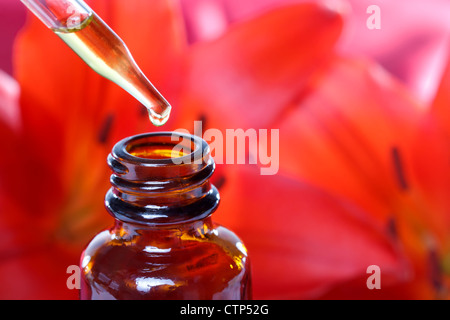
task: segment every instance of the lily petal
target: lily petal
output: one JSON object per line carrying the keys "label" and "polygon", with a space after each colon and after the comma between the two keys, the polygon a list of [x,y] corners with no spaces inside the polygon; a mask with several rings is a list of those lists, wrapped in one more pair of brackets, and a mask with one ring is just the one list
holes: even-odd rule
{"label": "lily petal", "polygon": [[297,99],[303,94],[305,85],[310,79],[330,57],[332,49],[342,29],[342,17],[336,12],[316,4],[302,4],[282,7],[254,19],[233,25],[225,35],[215,41],[195,44],[192,48],[187,65],[187,77],[182,99],[184,111],[180,117],[184,122],[185,128],[190,128],[193,119],[209,118],[216,128],[256,128],[266,126],[279,116],[290,102]]}
{"label": "lily petal", "polygon": [[450,56],[445,69],[438,89],[432,105],[432,113],[441,124],[441,128],[447,132],[447,135],[450,135],[450,109],[449,105],[450,101]]}
{"label": "lily petal", "polygon": [[227,180],[221,192],[222,202],[215,216],[218,221],[236,231],[248,248],[252,265],[254,299],[307,299],[318,298],[339,284],[358,279],[361,291],[368,290],[366,284],[367,275],[366,270],[371,265],[378,265],[383,271],[383,288],[402,283],[411,277],[410,268],[404,256],[386,230],[378,228],[375,220],[366,213],[346,202],[302,181],[281,175],[261,176],[257,167],[243,166],[234,166],[233,171],[228,173]]}
{"label": "lily petal", "polygon": [[280,135],[280,158],[281,170],[288,174],[303,178],[347,199],[351,199],[370,212],[378,212],[382,221],[386,221],[392,213],[393,208],[390,198],[403,192],[406,187],[405,179],[410,176],[410,170],[404,158],[399,168],[399,156],[404,157],[415,136],[418,124],[422,113],[420,107],[400,84],[395,81],[377,65],[362,61],[336,59],[320,80],[315,83],[310,95],[296,105],[279,123]]}
{"label": "lily petal", "polygon": [[19,98],[20,92],[20,88],[18,83],[14,79],[0,69],[0,117],[1,121],[12,128],[17,130],[21,126],[20,119]]}

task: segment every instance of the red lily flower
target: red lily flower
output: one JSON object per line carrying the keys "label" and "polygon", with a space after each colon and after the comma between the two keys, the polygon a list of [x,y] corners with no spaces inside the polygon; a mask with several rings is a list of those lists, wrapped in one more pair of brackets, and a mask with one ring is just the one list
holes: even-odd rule
{"label": "red lily flower", "polygon": [[[449,148],[437,144],[443,137],[434,124],[425,125],[429,120],[424,107],[400,84],[378,66],[369,62],[344,59],[328,54],[338,34],[340,17],[332,12],[316,27],[310,11],[303,20],[303,30],[320,30],[309,38],[295,33],[295,23],[281,9],[251,21],[255,29],[236,26],[222,37],[214,41],[197,45],[191,52],[188,76],[190,81],[182,101],[186,104],[184,118],[191,122],[187,109],[207,122],[206,128],[272,128],[280,130],[280,177],[260,178],[258,173],[237,169],[236,177],[224,186],[220,221],[240,231],[255,261],[255,297],[260,298],[419,298],[447,297],[448,293],[446,269],[442,266],[448,258],[448,204],[442,196],[450,187],[443,181],[448,172],[448,157],[441,157],[438,162],[423,161],[424,148],[445,154]],[[387,278],[383,291],[369,291],[365,283],[367,260],[379,266]],[[300,189],[305,181],[321,189],[325,197],[336,197],[345,203],[324,206],[328,202]],[[354,242],[364,241],[360,233],[370,237],[359,253],[342,235],[350,235]],[[265,46],[258,46],[269,27],[280,37]],[[227,48],[256,47],[254,52],[237,53]],[[267,23],[265,30],[264,22],[276,20],[276,13],[285,24]],[[345,257],[344,261],[334,260],[333,250]],[[394,256],[377,256],[382,248]],[[349,224],[349,215],[355,217],[357,224]],[[308,12],[308,5],[298,7],[299,11]],[[322,283],[314,277],[317,270],[323,271],[319,277]],[[305,42],[309,46],[306,53],[300,51]],[[325,240],[323,232],[335,235]],[[425,133],[432,130],[434,141]],[[307,63],[311,51],[314,62]],[[347,207],[356,206],[356,214]]]}
{"label": "red lily flower", "polygon": [[[284,279],[286,298],[364,298],[427,299],[448,296],[448,209],[450,204],[445,194],[448,190],[448,149],[443,142],[442,134],[420,109],[414,109],[415,105],[400,87],[373,66],[345,61],[336,64],[309,96],[296,104],[275,126],[280,129],[280,172],[277,177],[260,178],[257,171],[244,177],[245,185],[236,189],[237,182],[231,181],[222,193],[224,200],[220,212],[221,221],[243,233],[243,239],[254,256],[265,267],[254,270],[255,288],[262,298],[273,298],[277,283]],[[294,191],[306,181],[345,203],[321,207],[315,205],[326,203],[323,199],[315,202],[307,192]],[[382,290],[372,291],[366,288],[366,267],[371,264],[380,266],[382,273]],[[321,286],[317,285],[308,290],[299,288],[313,278],[311,271],[324,270],[324,265],[330,269],[321,274],[322,291],[315,291]],[[297,254],[281,255],[286,260],[266,259],[270,252],[291,252],[295,249]],[[280,187],[276,181],[284,176],[298,185]],[[351,245],[360,245],[364,238],[361,234],[368,236],[372,243],[365,243],[360,252]],[[391,252],[390,261],[376,255],[382,247],[386,253]],[[335,261],[329,251],[337,252],[346,257],[343,261]],[[336,276],[343,268],[347,273],[333,281],[326,276]],[[324,243],[320,242],[324,234],[334,235]],[[261,230],[260,236],[247,235],[250,231]],[[278,244],[276,249],[269,250],[267,243]],[[285,271],[296,265],[296,273]],[[350,87],[355,89],[349,92],[341,89]],[[334,219],[341,219],[347,224],[343,225]],[[359,213],[350,214],[349,207]],[[346,235],[353,239],[345,242]],[[233,216],[225,215],[229,211],[233,212]],[[307,265],[297,265],[307,260]],[[368,89],[377,95],[368,94]]]}

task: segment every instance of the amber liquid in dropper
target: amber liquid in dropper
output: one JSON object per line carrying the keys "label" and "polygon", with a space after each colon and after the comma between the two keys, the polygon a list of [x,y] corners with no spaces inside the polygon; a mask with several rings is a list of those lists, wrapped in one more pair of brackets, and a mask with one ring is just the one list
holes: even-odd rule
{"label": "amber liquid in dropper", "polygon": [[128,49],[120,38],[94,13],[85,18],[76,28],[68,29],[70,28],[52,29],[52,30],[95,71],[99,74],[115,83],[121,87],[134,97],[148,109],[150,121],[156,126],[160,126],[166,123],[170,114],[171,106],[144,75],[135,62]]}

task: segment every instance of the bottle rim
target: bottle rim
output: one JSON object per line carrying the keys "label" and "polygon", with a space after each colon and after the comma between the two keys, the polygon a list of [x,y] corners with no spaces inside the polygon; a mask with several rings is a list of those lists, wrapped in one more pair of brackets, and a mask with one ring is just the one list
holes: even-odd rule
{"label": "bottle rim", "polygon": [[[128,137],[116,143],[112,150],[112,155],[127,162],[143,165],[149,165],[153,166],[166,165],[192,164],[202,160],[206,156],[210,155],[209,146],[206,141],[199,137],[194,135],[178,132],[167,132],[150,132]],[[144,149],[148,148],[149,145],[160,146],[167,149],[172,146],[185,155],[181,155],[183,156],[156,158],[135,156],[131,150],[142,147]],[[166,138],[167,139],[161,142],[161,138]],[[186,152],[187,150],[191,152]]]}

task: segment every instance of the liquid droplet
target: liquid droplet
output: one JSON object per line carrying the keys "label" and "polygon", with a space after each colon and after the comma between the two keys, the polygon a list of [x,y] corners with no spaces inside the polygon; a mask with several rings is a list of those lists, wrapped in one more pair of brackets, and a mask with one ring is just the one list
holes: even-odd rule
{"label": "liquid droplet", "polygon": [[161,126],[165,124],[168,120],[170,116],[171,109],[170,105],[169,107],[167,107],[161,115],[157,113],[153,110],[152,109],[148,109],[149,118],[152,124],[156,126]]}

